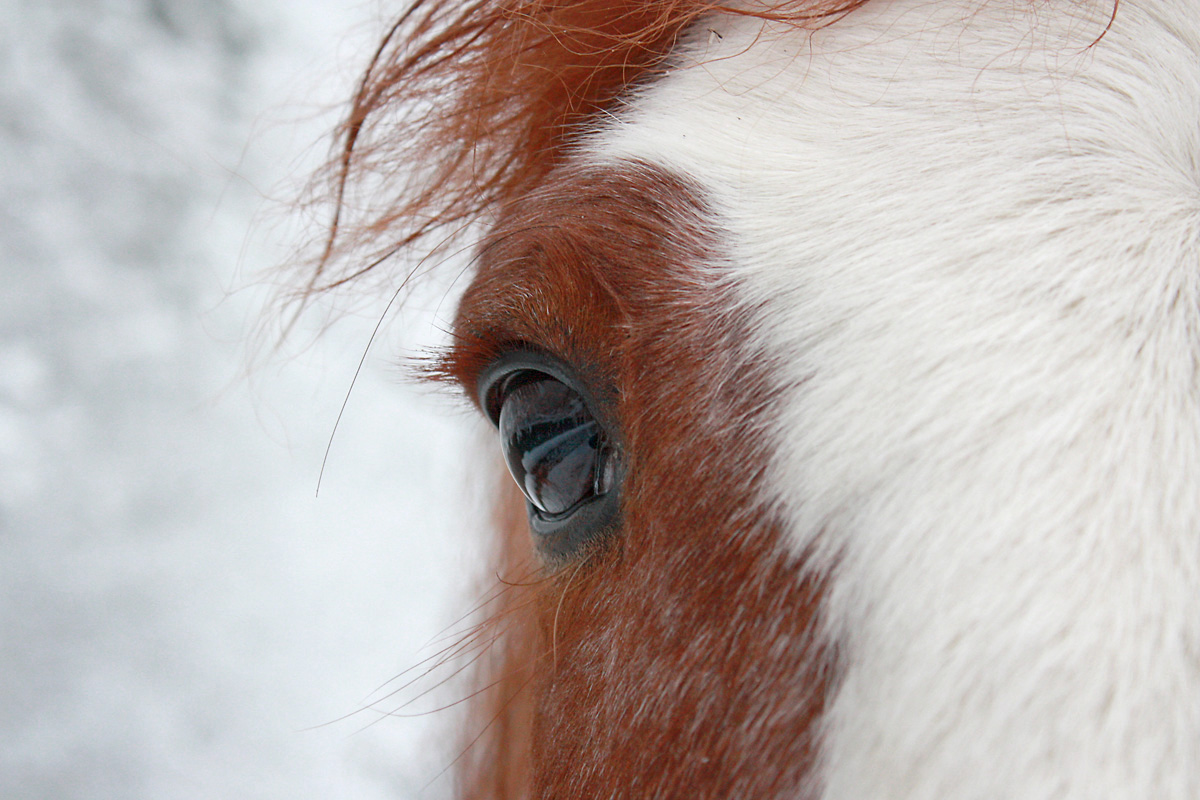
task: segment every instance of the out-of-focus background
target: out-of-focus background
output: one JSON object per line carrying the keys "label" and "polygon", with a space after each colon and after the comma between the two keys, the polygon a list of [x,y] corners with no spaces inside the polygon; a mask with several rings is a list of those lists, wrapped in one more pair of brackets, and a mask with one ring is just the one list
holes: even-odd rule
{"label": "out-of-focus background", "polygon": [[[453,305],[436,285],[395,314],[370,352],[334,441],[318,498],[315,493],[323,452],[381,304],[344,318],[311,345],[248,366],[247,345],[267,295],[260,278],[287,255],[314,220],[288,216],[287,204],[328,150],[323,141],[393,6],[312,0],[0,0],[0,576],[0,798],[439,798],[450,790],[442,772],[458,752],[448,715],[420,713],[455,698],[454,689],[424,697],[391,679],[445,645],[440,638],[474,598],[475,541],[467,522],[477,501],[464,481],[475,424],[460,406],[408,381],[400,361],[438,341]],[[297,341],[314,341],[312,322]]]}

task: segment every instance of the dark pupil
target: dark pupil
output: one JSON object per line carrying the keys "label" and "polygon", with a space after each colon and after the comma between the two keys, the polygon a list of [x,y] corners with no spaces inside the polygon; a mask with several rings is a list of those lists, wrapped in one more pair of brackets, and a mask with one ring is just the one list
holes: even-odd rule
{"label": "dark pupil", "polygon": [[584,500],[605,492],[605,487],[600,486],[605,457],[602,431],[579,395],[563,383],[547,377],[519,384],[505,395],[499,419],[499,429],[509,469],[529,501],[540,511],[549,515],[562,515]]}

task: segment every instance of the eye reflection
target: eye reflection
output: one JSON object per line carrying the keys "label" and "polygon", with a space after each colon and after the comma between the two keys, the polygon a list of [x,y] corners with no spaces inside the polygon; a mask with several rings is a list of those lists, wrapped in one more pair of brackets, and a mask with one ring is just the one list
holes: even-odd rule
{"label": "eye reflection", "polygon": [[509,380],[498,421],[501,440],[509,470],[531,504],[541,513],[550,517],[565,515],[582,502],[605,494],[611,488],[613,469],[610,449],[605,442],[602,430],[578,393],[558,380],[537,373],[521,372]]}

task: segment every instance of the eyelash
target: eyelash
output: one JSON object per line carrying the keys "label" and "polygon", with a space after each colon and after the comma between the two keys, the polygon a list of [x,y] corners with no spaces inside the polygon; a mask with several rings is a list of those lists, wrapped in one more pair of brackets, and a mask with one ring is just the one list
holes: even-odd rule
{"label": "eyelash", "polygon": [[558,359],[530,350],[511,350],[492,362],[480,375],[478,399],[481,407],[498,431],[508,469],[526,497],[530,526],[539,556],[552,565],[570,561],[610,536],[619,525],[620,491],[623,475],[622,453],[615,437],[596,412],[598,404],[572,370]]}

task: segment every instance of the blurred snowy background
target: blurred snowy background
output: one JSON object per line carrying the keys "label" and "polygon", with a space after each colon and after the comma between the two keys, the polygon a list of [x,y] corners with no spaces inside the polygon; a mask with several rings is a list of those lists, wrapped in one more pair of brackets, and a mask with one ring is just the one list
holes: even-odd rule
{"label": "blurred snowy background", "polygon": [[[0,498],[0,798],[438,798],[450,788],[438,775],[456,754],[445,714],[379,717],[409,696],[382,700],[373,710],[351,713],[386,693],[372,690],[438,649],[428,644],[468,607],[472,593],[471,495],[462,489],[470,423],[454,404],[406,381],[398,357],[434,343],[450,312],[437,291],[406,306],[372,350],[334,442],[319,499],[314,496],[323,450],[375,319],[370,312],[342,321],[304,352],[246,371],[246,343],[266,294],[251,285],[295,244],[296,227],[273,224],[327,148],[323,140],[391,9],[324,0],[0,0]],[[425,698],[405,713],[431,708],[446,698]]]}

